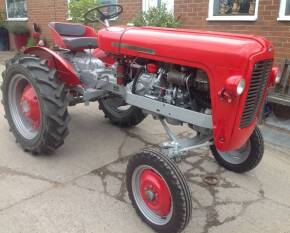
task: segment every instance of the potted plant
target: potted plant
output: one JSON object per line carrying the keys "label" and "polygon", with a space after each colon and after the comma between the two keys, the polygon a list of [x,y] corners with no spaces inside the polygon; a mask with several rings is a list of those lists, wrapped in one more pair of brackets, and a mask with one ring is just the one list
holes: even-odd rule
{"label": "potted plant", "polygon": [[231,9],[231,4],[230,0],[220,0],[219,9],[219,13],[220,15],[224,15],[229,13]]}
{"label": "potted plant", "polygon": [[0,51],[5,51],[9,50],[9,33],[7,29],[6,28],[6,24],[4,14],[4,12],[0,10]]}
{"label": "potted plant", "polygon": [[238,0],[234,0],[233,2],[232,9],[232,14],[234,14],[235,15],[239,13],[240,7],[240,2]]}
{"label": "potted plant", "polygon": [[29,30],[26,24],[24,23],[16,22],[18,23],[13,23],[10,27],[10,32],[14,35],[15,45],[16,49],[20,50],[21,48],[27,44],[28,40],[30,35]]}
{"label": "potted plant", "polygon": [[256,2],[252,0],[253,1],[250,1],[249,13],[250,15],[254,15],[255,14],[255,10]]}

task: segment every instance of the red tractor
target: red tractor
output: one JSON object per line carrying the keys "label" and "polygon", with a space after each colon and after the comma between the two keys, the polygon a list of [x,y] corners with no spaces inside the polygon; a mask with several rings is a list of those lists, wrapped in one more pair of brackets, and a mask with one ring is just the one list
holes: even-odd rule
{"label": "red tractor", "polygon": [[[217,162],[222,166],[234,172],[243,173],[256,167],[262,159],[264,148],[262,135],[257,125],[257,118],[262,108],[267,89],[275,84],[278,71],[277,67],[273,67],[274,50],[270,42],[262,37],[223,33],[149,27],[109,26],[109,20],[118,17],[124,9],[119,5],[106,5],[94,8],[84,15],[88,22],[101,22],[106,26],[97,32],[93,28],[79,24],[53,22],[49,24],[55,46],[54,49],[39,47],[28,48],[23,54],[8,61],[3,76],[2,94],[6,117],[17,142],[28,152],[35,154],[50,154],[62,145],[68,133],[69,114],[68,107],[79,103],[99,102],[100,108],[113,124],[123,127],[135,126],[150,114],[163,125],[170,140],[160,145],[161,151],[145,150],[132,157],[127,168],[127,187],[130,198],[139,216],[157,232],[181,232],[189,222],[192,210],[191,197],[187,183],[175,162],[190,150],[205,146],[209,147]],[[186,124],[195,132],[193,137],[185,138],[176,137],[166,123],[176,125]]]}

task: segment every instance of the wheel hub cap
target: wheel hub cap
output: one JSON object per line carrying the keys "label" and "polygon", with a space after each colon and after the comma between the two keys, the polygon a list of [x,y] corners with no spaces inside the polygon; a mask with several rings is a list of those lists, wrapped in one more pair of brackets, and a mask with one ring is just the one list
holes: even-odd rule
{"label": "wheel hub cap", "polygon": [[28,84],[24,89],[20,100],[20,104],[21,110],[25,117],[26,117],[32,122],[32,126],[37,129],[38,127],[39,129],[40,121],[40,108],[38,99],[35,91],[31,85],[32,84]]}
{"label": "wheel hub cap", "polygon": [[170,212],[171,208],[171,197],[170,192],[165,181],[156,173],[152,170],[150,169],[146,169],[141,173],[140,180],[140,192],[143,200],[150,210],[151,210],[158,215],[162,217],[163,217],[167,216]]}

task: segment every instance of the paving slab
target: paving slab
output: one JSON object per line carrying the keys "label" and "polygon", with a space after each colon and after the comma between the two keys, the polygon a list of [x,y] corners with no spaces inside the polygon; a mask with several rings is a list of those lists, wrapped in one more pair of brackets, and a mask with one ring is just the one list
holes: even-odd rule
{"label": "paving slab", "polygon": [[[139,232],[143,233],[152,232],[136,215],[130,203],[125,185],[125,172],[127,161],[131,156],[145,147],[154,147],[167,138],[158,122],[149,117],[139,125],[131,129],[122,129],[112,126],[95,103],[87,107],[81,105],[69,109],[72,119],[70,126],[70,134],[66,141],[64,146],[51,156],[32,156],[26,153],[16,144],[13,135],[9,132],[2,105],[0,109],[0,191],[0,233],[54,233],[58,232],[67,233],[124,233]],[[207,148],[203,148],[190,153],[179,165],[186,177],[192,193],[193,205],[193,217],[184,233],[223,233],[227,232],[240,233],[290,233],[290,151],[281,146],[279,148],[267,143],[264,157],[260,165],[254,170],[245,174],[234,174],[218,166]],[[218,178],[218,183],[214,185],[209,185],[204,182],[204,176],[213,175]],[[175,132],[180,135],[186,135],[191,131],[185,127],[172,127]]]}
{"label": "paving slab", "polygon": [[99,192],[85,189],[70,184],[63,187],[59,187],[40,195],[26,201],[5,211],[0,212],[0,223],[1,227],[0,232],[11,233],[59,233],[82,233],[86,232],[91,233],[121,233],[119,232],[135,233],[137,228],[139,232],[149,233],[153,232],[136,217],[134,212],[130,205],[119,201]]}

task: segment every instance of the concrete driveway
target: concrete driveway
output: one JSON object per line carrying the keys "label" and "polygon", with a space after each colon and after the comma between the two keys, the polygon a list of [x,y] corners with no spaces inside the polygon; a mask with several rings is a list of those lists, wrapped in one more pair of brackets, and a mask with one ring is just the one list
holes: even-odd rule
{"label": "concrete driveway", "polygon": [[[162,129],[158,123],[149,118],[135,128],[128,130],[120,129],[112,126],[99,110],[97,104],[92,104],[88,107],[78,106],[70,109],[72,120],[70,126],[70,134],[66,141],[65,145],[52,156],[32,156],[23,152],[9,131],[7,123],[3,116],[3,106],[0,107],[0,219],[0,233],[120,233],[153,232],[141,222],[134,212],[129,202],[124,184],[124,176],[127,160],[130,156],[145,147],[151,147],[166,139]],[[267,145],[264,158],[260,165],[253,171],[243,175],[238,175],[220,168],[212,158],[207,148],[192,152],[188,158],[179,164],[187,179],[192,192],[193,204],[193,217],[185,232],[190,233],[216,233],[220,232],[245,233],[290,233],[290,154],[288,150]],[[219,183],[213,187],[204,183],[202,178],[208,174],[216,175],[219,179]],[[176,133],[187,133],[187,128],[175,128]],[[0,64],[0,72],[4,68]]]}

